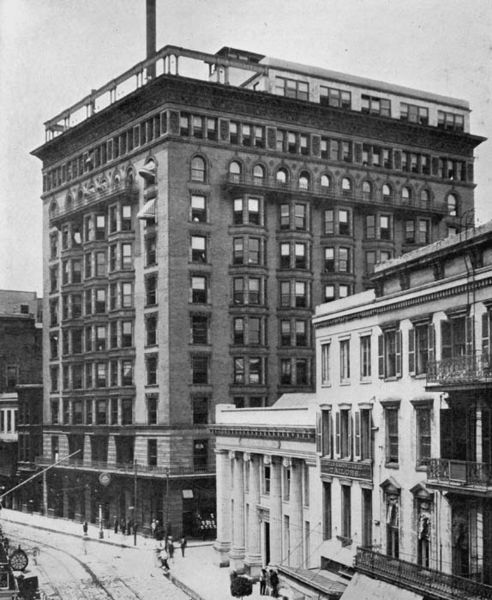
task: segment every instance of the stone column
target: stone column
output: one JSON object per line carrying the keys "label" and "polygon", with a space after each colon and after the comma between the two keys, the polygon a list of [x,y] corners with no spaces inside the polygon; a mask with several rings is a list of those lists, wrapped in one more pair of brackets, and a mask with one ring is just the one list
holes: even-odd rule
{"label": "stone column", "polygon": [[249,574],[254,577],[259,576],[262,564],[262,560],[260,542],[260,522],[258,512],[258,507],[260,500],[260,479],[261,455],[249,454],[245,453],[244,460],[249,462],[249,519],[247,535],[247,547],[246,551],[245,564],[249,569]]}
{"label": "stone column", "polygon": [[215,551],[214,564],[220,567],[225,567],[229,566],[229,559],[228,555],[231,545],[231,465],[228,451],[222,450],[216,450],[216,475],[217,519],[217,538],[214,547]]}
{"label": "stone column", "polygon": [[290,533],[291,537],[289,565],[295,568],[303,567],[303,512],[302,489],[302,469],[303,465],[302,461],[296,460],[291,460],[291,482],[290,505]]}
{"label": "stone column", "polygon": [[281,460],[276,457],[272,457],[271,462],[271,478],[270,501],[270,560],[272,564],[280,565],[282,561],[282,508],[281,485]]}
{"label": "stone column", "polygon": [[243,455],[239,452],[235,452],[234,465],[233,488],[234,507],[233,516],[234,521],[232,547],[230,554],[231,565],[234,570],[238,572],[244,571],[245,545],[245,523],[244,525],[245,509],[244,480],[244,466]]}

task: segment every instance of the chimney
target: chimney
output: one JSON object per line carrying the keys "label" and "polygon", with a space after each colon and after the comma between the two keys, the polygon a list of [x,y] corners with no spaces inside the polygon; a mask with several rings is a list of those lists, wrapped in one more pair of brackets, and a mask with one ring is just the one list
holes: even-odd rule
{"label": "chimney", "polygon": [[[148,59],[154,57],[156,50],[156,0],[146,0],[146,47],[147,51],[146,58]],[[155,78],[155,64],[148,68],[147,73],[148,77]]]}

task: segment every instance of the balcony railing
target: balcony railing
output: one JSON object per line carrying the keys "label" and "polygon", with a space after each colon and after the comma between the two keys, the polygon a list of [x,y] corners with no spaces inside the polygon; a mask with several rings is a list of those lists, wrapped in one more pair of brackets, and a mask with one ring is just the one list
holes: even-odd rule
{"label": "balcony railing", "polygon": [[427,369],[427,384],[456,385],[491,382],[492,384],[492,365],[491,356],[487,353],[478,353],[429,362]]}
{"label": "balcony railing", "polygon": [[[137,463],[137,474],[142,475],[168,476],[175,477],[190,475],[211,475],[215,474],[215,467],[209,465],[190,467],[172,466],[168,467],[148,465]],[[130,462],[126,463],[112,463],[105,461],[101,461],[93,460],[87,461],[72,458],[58,465],[54,468],[90,470],[116,472],[122,474],[133,475],[135,472],[134,464]],[[54,460],[48,457],[37,457],[36,464],[40,466],[48,466],[53,464]]]}
{"label": "balcony railing", "polygon": [[389,582],[406,589],[414,591],[430,599],[455,600],[490,600],[492,596],[492,586],[432,569],[425,568],[419,565],[398,559],[363,548],[358,548],[355,561],[355,566],[358,571]]}
{"label": "balcony railing", "polygon": [[439,458],[434,458],[429,461],[428,470],[428,481],[431,485],[433,483],[449,487],[458,486],[462,489],[464,485],[482,488],[487,487],[492,487],[492,464]]}
{"label": "balcony railing", "polygon": [[336,476],[353,479],[372,481],[372,464],[368,462],[337,460],[322,458],[321,461],[321,473],[332,476]]}
{"label": "balcony railing", "polygon": [[447,214],[447,208],[444,202],[422,202],[418,200],[404,201],[398,196],[379,197],[375,194],[357,193],[349,189],[338,193],[328,187],[322,186],[317,182],[307,186],[300,184],[296,181],[281,182],[272,177],[263,178],[240,174],[228,173],[225,179],[226,185],[232,188],[252,188],[265,192],[271,192],[300,195],[305,194],[325,199],[350,202],[370,208],[375,206],[390,207],[402,210],[414,211],[432,214]]}

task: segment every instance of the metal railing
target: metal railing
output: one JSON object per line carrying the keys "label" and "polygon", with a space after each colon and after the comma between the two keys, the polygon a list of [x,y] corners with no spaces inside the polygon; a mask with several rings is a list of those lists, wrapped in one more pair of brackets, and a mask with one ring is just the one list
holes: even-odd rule
{"label": "metal railing", "polygon": [[375,193],[364,193],[347,190],[336,192],[329,187],[323,186],[318,182],[305,186],[296,181],[281,182],[272,177],[261,178],[242,174],[228,173],[225,178],[225,182],[232,186],[255,188],[259,190],[293,194],[307,194],[338,201],[350,201],[370,207],[376,205],[430,213],[446,214],[447,208],[445,203],[436,201],[424,202],[419,199],[405,201],[400,197],[395,195],[380,197]]}
{"label": "metal railing", "polygon": [[[138,463],[137,470],[139,475],[173,476],[194,475],[211,475],[215,474],[215,465],[210,465],[186,467],[173,465],[168,467],[153,465],[145,465]],[[106,461],[75,459],[68,459],[64,464],[57,465],[57,468],[62,468],[105,471],[116,472],[123,474],[134,475],[135,469],[133,462],[117,463],[113,463]],[[40,466],[45,466],[53,464],[54,460],[49,457],[37,457],[36,464]]]}
{"label": "metal railing", "polygon": [[492,382],[492,365],[491,356],[487,353],[478,352],[473,354],[443,359],[439,361],[432,361],[427,364],[427,384],[466,384],[484,382],[488,381]]}
{"label": "metal railing", "polygon": [[462,488],[464,485],[486,487],[492,486],[492,465],[489,463],[483,463],[440,458],[430,459],[427,473],[429,482],[435,482],[450,485],[457,485]]}
{"label": "metal railing", "polygon": [[490,600],[492,596],[492,586],[454,575],[423,567],[417,564],[405,561],[364,548],[358,547],[354,565],[358,571],[390,582],[403,588],[412,590],[431,598],[447,600]]}

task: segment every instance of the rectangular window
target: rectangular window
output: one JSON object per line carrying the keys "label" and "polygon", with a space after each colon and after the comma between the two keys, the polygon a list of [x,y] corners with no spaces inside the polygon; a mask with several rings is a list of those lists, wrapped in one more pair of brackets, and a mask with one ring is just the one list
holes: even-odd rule
{"label": "rectangular window", "polygon": [[296,359],[295,363],[296,373],[296,385],[308,385],[309,383],[308,361],[305,359]]}
{"label": "rectangular window", "polygon": [[195,263],[207,263],[207,240],[205,236],[191,235],[191,261]]}
{"label": "rectangular window", "polygon": [[295,253],[295,259],[294,268],[299,269],[307,269],[306,244],[300,243],[295,243],[294,247]]}
{"label": "rectangular window", "polygon": [[302,204],[295,204],[294,209],[294,224],[296,230],[307,230],[307,216],[306,218],[307,212],[306,205]]}
{"label": "rectangular window", "polygon": [[350,273],[350,249],[342,247],[338,249],[338,272],[346,273]]}
{"label": "rectangular window", "polygon": [[130,398],[124,398],[121,400],[122,410],[122,425],[131,425],[133,422],[133,400]]}
{"label": "rectangular window", "polygon": [[132,209],[131,205],[123,205],[121,208],[121,231],[131,231],[133,227],[132,220]]}
{"label": "rectangular window", "polygon": [[145,356],[146,370],[146,385],[157,385],[158,358],[158,354],[149,354]]}
{"label": "rectangular window", "polygon": [[386,215],[380,215],[379,220],[379,238],[382,240],[388,240],[392,239],[391,230],[391,220],[390,216]]}
{"label": "rectangular window", "polygon": [[280,381],[281,385],[291,385],[292,381],[292,376],[291,359],[280,359]]}
{"label": "rectangular window", "polygon": [[157,466],[157,439],[147,439],[147,462],[148,466]]}
{"label": "rectangular window", "polygon": [[386,437],[386,463],[390,463],[397,464],[399,461],[399,446],[398,423],[398,408],[386,408],[385,411]]}
{"label": "rectangular window", "polygon": [[417,438],[417,466],[424,466],[428,465],[431,455],[431,408],[423,407],[417,407],[416,412]]}
{"label": "rectangular window", "polygon": [[379,340],[380,377],[390,378],[397,377],[401,377],[401,332],[398,330],[386,330]]}
{"label": "rectangular window", "polygon": [[280,342],[282,346],[291,346],[291,321],[287,319],[284,320],[281,320],[280,327],[281,330],[280,335]]}
{"label": "rectangular window", "polygon": [[156,246],[156,236],[152,235],[145,238],[145,266],[152,266],[157,263]]}
{"label": "rectangular window", "polygon": [[321,381],[322,385],[329,385],[331,376],[330,371],[330,343],[323,343],[321,346]]}
{"label": "rectangular window", "polygon": [[132,361],[127,360],[123,360],[121,364],[121,382],[123,386],[128,386],[133,385],[133,365]]}
{"label": "rectangular window", "polygon": [[332,510],[331,487],[331,483],[323,481],[322,483],[323,489],[323,539],[326,540],[331,539],[332,535]]}
{"label": "rectangular window", "polygon": [[280,306],[285,307],[290,307],[291,303],[291,286],[290,281],[280,281]]}
{"label": "rectangular window", "polygon": [[194,222],[202,222],[202,223],[207,221],[206,200],[205,196],[195,194],[191,196],[191,220]]}
{"label": "rectangular window", "polygon": [[208,421],[208,408],[209,400],[207,397],[198,397],[193,397],[193,424],[207,425]]}
{"label": "rectangular window", "polygon": [[411,220],[406,220],[405,223],[405,243],[410,244],[411,244],[415,243],[415,221]]}
{"label": "rectangular window", "polygon": [[150,346],[151,345],[155,345],[157,342],[157,313],[153,313],[145,316],[146,336],[146,345]]}
{"label": "rectangular window", "polygon": [[145,279],[146,305],[151,306],[157,304],[157,274],[148,275]]}
{"label": "rectangular window", "polygon": [[104,240],[106,236],[106,216],[102,214],[96,215],[95,240]]}
{"label": "rectangular window", "polygon": [[157,425],[157,409],[158,399],[157,395],[150,395],[150,394],[146,396],[147,402],[147,420],[149,425]]}
{"label": "rectangular window", "polygon": [[100,288],[96,289],[95,296],[95,313],[97,314],[106,313],[106,289]]}
{"label": "rectangular window", "polygon": [[340,89],[323,86],[320,86],[320,104],[334,107],[338,108],[351,109],[351,93],[348,91],[340,90]]}
{"label": "rectangular window", "polygon": [[260,201],[256,198],[248,198],[247,207],[248,212],[248,216],[247,223],[255,225],[260,225]]}
{"label": "rectangular window", "polygon": [[430,243],[430,222],[427,220],[419,219],[418,224],[418,243],[425,245]]}
{"label": "rectangular window", "polygon": [[350,214],[348,210],[340,209],[338,212],[338,233],[341,235],[350,235],[351,230],[350,223]]}
{"label": "rectangular window", "polygon": [[360,372],[361,379],[366,379],[371,377],[371,338],[368,334],[368,336],[360,336],[360,356],[361,374]]}
{"label": "rectangular window", "polygon": [[366,225],[365,229],[366,239],[375,239],[376,221],[375,215],[366,215]]}
{"label": "rectangular window", "polygon": [[373,114],[382,116],[391,117],[391,104],[390,100],[382,98],[365,95],[363,94],[361,97],[361,112]]}
{"label": "rectangular window", "polygon": [[324,302],[330,302],[334,300],[335,298],[335,288],[333,284],[326,284],[324,287]]}
{"label": "rectangular window", "polygon": [[261,319],[257,317],[249,317],[248,322],[248,343],[251,345],[260,345],[262,342],[262,336]]}
{"label": "rectangular window", "polygon": [[233,338],[234,344],[241,345],[245,344],[244,323],[244,317],[238,317],[234,319]]}
{"label": "rectangular window", "polygon": [[208,316],[203,315],[191,314],[191,342],[194,344],[208,344]]}
{"label": "rectangular window", "polygon": [[133,346],[133,325],[132,321],[122,321],[121,326],[121,347],[127,348]]}
{"label": "rectangular window", "polygon": [[121,270],[129,270],[133,268],[132,244],[126,243],[121,244]]}
{"label": "rectangular window", "polygon": [[209,375],[208,374],[209,359],[208,355],[194,355],[191,357],[192,365],[192,384],[208,384]]}
{"label": "rectangular window", "polygon": [[270,464],[264,464],[263,467],[262,488],[262,492],[265,496],[270,494],[271,484],[271,469]]}
{"label": "rectangular window", "polygon": [[207,280],[205,276],[192,276],[191,281],[191,302],[197,304],[202,304],[207,303]]}
{"label": "rectangular window", "polygon": [[244,264],[244,238],[233,238],[233,264],[236,265]]}
{"label": "rectangular window", "polygon": [[289,466],[283,466],[282,473],[282,481],[283,501],[289,501],[290,497],[291,479],[291,470]]}
{"label": "rectangular window", "polygon": [[302,320],[295,320],[295,340],[296,346],[301,346],[303,347],[307,345],[307,330],[306,321]]}
{"label": "rectangular window", "polygon": [[196,471],[205,471],[208,466],[208,442],[207,438],[202,440],[194,440],[193,445],[193,466]]}
{"label": "rectangular window", "polygon": [[121,308],[131,308],[133,305],[133,287],[132,283],[126,282],[121,283]]}
{"label": "rectangular window", "polygon": [[348,540],[352,539],[351,538],[351,486],[345,485],[341,485],[342,505],[342,537]]}
{"label": "rectangular window", "polygon": [[213,141],[217,140],[217,119],[215,118],[207,118],[206,122],[207,126],[207,139]]}
{"label": "rectangular window", "polygon": [[330,235],[335,233],[334,209],[328,209],[324,211],[324,232],[326,235]]}
{"label": "rectangular window", "polygon": [[295,281],[295,308],[305,308],[308,306],[307,289],[307,283],[305,282]]}
{"label": "rectangular window", "polygon": [[100,325],[96,326],[96,340],[95,344],[96,348],[95,347],[96,351],[104,351],[106,348],[106,326],[104,325]]}
{"label": "rectangular window", "polygon": [[340,340],[340,381],[345,382],[349,381],[350,377],[350,340]]}
{"label": "rectangular window", "polygon": [[96,363],[96,387],[100,388],[102,387],[106,387],[107,385],[107,364],[105,363]]}

